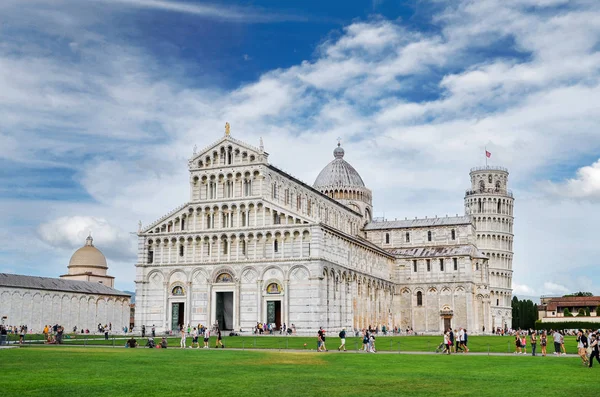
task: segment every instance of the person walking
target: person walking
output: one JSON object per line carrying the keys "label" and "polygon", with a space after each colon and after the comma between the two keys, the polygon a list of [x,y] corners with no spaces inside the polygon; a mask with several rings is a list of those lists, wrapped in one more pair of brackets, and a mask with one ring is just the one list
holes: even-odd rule
{"label": "person walking", "polygon": [[196,348],[200,349],[199,348],[198,335],[198,331],[196,327],[194,327],[192,331],[192,341],[191,346],[192,350],[194,348],[194,344],[196,344]]}
{"label": "person walking", "polygon": [[599,348],[600,348],[599,344],[598,335],[593,333],[590,346],[592,350],[589,360],[589,368],[592,368],[593,362],[594,356],[600,365],[600,353]]}
{"label": "person walking", "polygon": [[588,344],[587,337],[583,334],[583,330],[580,329],[577,334],[576,338],[577,342],[578,354],[582,360],[582,364],[585,365],[589,365],[589,361],[587,357],[587,350]]}
{"label": "person walking", "polygon": [[467,353],[469,352],[468,345],[468,333],[466,328],[464,329],[463,342],[463,348],[465,353]]}
{"label": "person walking", "polygon": [[449,333],[450,332],[449,330],[444,333],[444,342],[445,350],[441,353],[446,353],[450,355],[451,353],[451,343]]}
{"label": "person walking", "polygon": [[208,327],[207,326],[204,330],[204,347],[202,348],[209,349],[209,345],[210,331]]}
{"label": "person walking", "polygon": [[[151,329],[152,336],[153,338],[156,337],[156,329],[154,324]],[[145,332],[145,327],[144,329],[144,334]]]}
{"label": "person walking", "polygon": [[534,331],[531,333],[530,340],[532,352],[532,356],[536,356],[537,339],[537,335],[536,331]]}
{"label": "person walking", "polygon": [[146,337],[145,336],[146,330],[145,325],[142,325],[141,331],[142,335],[142,338]]}
{"label": "person walking", "polygon": [[186,346],[186,334],[185,330],[183,326],[181,326],[180,329],[180,337],[181,335],[180,346],[181,348],[185,348]]}
{"label": "person walking", "polygon": [[338,348],[338,351],[342,350],[343,347],[343,351],[346,351],[346,342],[345,337],[346,339],[346,332],[344,327],[340,332],[339,335],[341,344]]}
{"label": "person walking", "polygon": [[519,335],[518,332],[515,336],[515,345],[516,349],[514,353],[515,354],[521,354],[521,340]]}
{"label": "person walking", "polygon": [[215,348],[218,348],[220,346],[222,348],[224,348],[225,347],[222,342],[222,337],[221,330],[219,329],[217,329],[217,339]]}
{"label": "person walking", "polygon": [[521,340],[522,354],[524,354],[525,356],[526,352],[527,340],[526,335],[524,332],[521,338]]}
{"label": "person walking", "polygon": [[564,343],[564,333],[561,332],[560,335],[560,343],[562,354],[562,355],[566,355],[566,349]]}
{"label": "person walking", "polygon": [[368,348],[369,336],[368,332],[365,328],[363,331],[363,351],[367,352]]}
{"label": "person walking", "polygon": [[107,327],[104,328],[105,340],[108,340],[109,338],[109,328]]}

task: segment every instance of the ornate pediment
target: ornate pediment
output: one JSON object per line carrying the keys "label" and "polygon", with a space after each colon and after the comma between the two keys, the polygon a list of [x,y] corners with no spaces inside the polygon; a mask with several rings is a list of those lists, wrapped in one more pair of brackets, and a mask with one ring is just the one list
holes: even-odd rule
{"label": "ornate pediment", "polygon": [[221,139],[205,148],[198,153],[194,153],[188,162],[189,170],[199,170],[226,166],[257,163],[267,163],[268,153],[266,153],[262,147],[262,138],[260,147],[258,148],[231,137],[231,135],[225,135]]}

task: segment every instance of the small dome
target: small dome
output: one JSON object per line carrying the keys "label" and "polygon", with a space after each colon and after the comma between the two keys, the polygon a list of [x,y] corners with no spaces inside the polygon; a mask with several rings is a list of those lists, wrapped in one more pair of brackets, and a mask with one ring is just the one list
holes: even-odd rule
{"label": "small dome", "polygon": [[86,242],[84,246],[76,251],[72,256],[69,262],[69,274],[74,274],[86,272],[90,272],[101,273],[105,275],[108,268],[106,259],[102,252],[93,245],[93,240],[90,235],[86,240]]}
{"label": "small dome", "polygon": [[364,183],[358,172],[347,162],[343,159],[345,152],[338,142],[338,145],[333,152],[335,159],[328,164],[318,175],[313,185],[317,189],[321,187],[365,187]]}

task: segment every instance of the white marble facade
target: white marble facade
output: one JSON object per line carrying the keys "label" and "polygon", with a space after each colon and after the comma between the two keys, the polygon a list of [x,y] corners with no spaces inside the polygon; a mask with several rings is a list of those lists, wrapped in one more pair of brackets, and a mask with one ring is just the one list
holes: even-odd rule
{"label": "white marble facade", "polygon": [[[257,148],[226,135],[189,160],[190,200],[139,231],[136,283],[136,326],[156,326],[159,331],[175,329],[181,325],[213,324],[218,320],[223,328],[249,331],[259,322],[294,325],[299,332],[312,332],[322,326],[330,330],[364,328],[368,326],[411,328],[419,332],[439,332],[446,324],[471,328],[472,334],[491,327],[490,286],[488,256],[478,250],[474,220],[469,216],[400,222],[372,221],[371,193],[355,170],[343,159],[344,151],[339,145],[334,152],[334,160],[326,166],[311,187],[268,163],[268,155],[261,145]],[[440,270],[440,258],[448,265]]]}

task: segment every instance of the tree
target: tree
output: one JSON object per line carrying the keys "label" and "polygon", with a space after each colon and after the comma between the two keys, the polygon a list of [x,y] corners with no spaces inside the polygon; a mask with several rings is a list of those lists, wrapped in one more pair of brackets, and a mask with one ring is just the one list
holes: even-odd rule
{"label": "tree", "polygon": [[594,295],[590,292],[584,292],[581,291],[570,294],[565,295],[562,297],[590,297]]}
{"label": "tree", "polygon": [[596,316],[600,316],[600,306],[599,304],[596,308],[595,313],[596,311]]}
{"label": "tree", "polygon": [[585,310],[585,316],[589,317],[591,316],[590,311],[590,307],[586,307]]}
{"label": "tree", "polygon": [[564,318],[565,317],[573,317],[572,313],[570,312],[568,308],[565,308],[563,311]]}
{"label": "tree", "polygon": [[578,311],[577,317],[584,317],[585,315],[585,310],[582,308],[581,307]]}
{"label": "tree", "polygon": [[534,328],[538,315],[537,304],[535,304],[530,300],[520,300],[516,297],[513,297],[511,304],[513,317],[512,320],[512,329],[525,329]]}

